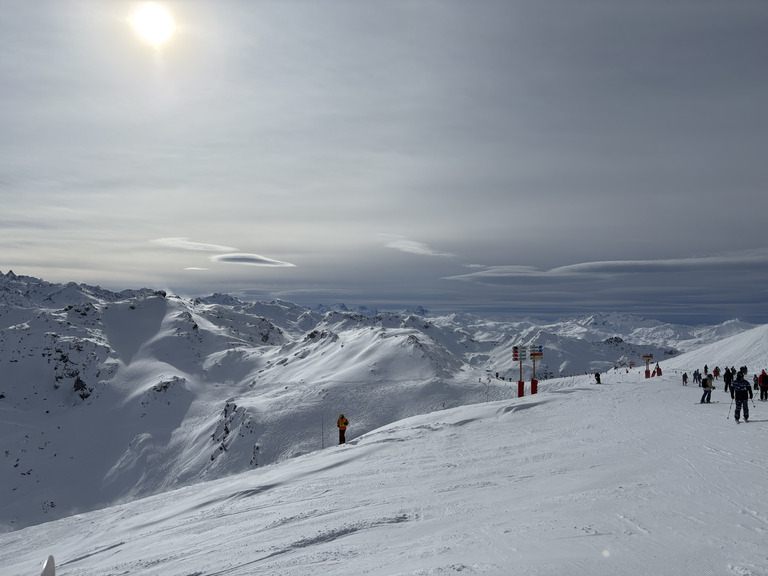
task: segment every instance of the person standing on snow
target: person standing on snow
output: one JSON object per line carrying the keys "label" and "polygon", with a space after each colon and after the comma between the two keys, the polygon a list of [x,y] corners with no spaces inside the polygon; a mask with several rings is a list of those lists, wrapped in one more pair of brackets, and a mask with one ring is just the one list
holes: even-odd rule
{"label": "person standing on snow", "polygon": [[700,403],[711,403],[711,393],[714,388],[713,379],[710,373],[703,381],[702,385],[704,392],[701,398]]}
{"label": "person standing on snow", "polygon": [[345,439],[345,433],[346,429],[350,422],[345,418],[343,414],[340,414],[337,422],[337,426],[339,429],[339,444],[345,444],[346,440]]}
{"label": "person standing on snow", "polygon": [[760,390],[760,401],[768,401],[768,375],[764,369],[761,373],[759,377],[758,382]]}
{"label": "person standing on snow", "polygon": [[729,391],[729,388],[733,379],[733,373],[730,369],[726,367],[725,371],[723,376],[725,385],[724,387],[724,391],[727,392]]}
{"label": "person standing on snow", "polygon": [[683,387],[688,385],[688,376],[687,372],[684,372],[682,376]]}
{"label": "person standing on snow", "polygon": [[734,414],[736,423],[739,422],[741,409],[743,406],[744,414],[744,418],[745,422],[748,422],[749,416],[748,399],[752,399],[753,397],[752,387],[748,381],[744,379],[743,373],[740,370],[737,374],[736,380],[731,384],[731,396],[736,402],[736,406]]}

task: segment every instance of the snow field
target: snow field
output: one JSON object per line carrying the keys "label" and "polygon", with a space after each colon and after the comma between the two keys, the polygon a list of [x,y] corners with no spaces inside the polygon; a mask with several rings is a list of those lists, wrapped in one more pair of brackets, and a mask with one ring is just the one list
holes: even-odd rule
{"label": "snow field", "polygon": [[662,377],[645,380],[640,371],[607,373],[600,386],[587,376],[541,382],[539,395],[454,408],[402,420],[339,445],[235,476],[0,535],[0,565],[8,576],[37,574],[47,554],[55,555],[59,576],[234,575],[436,575],[463,574],[550,576],[568,574],[601,575],[726,574],[753,576],[768,574],[768,504],[763,497],[767,478],[765,438],[768,433],[768,403],[754,402],[750,423],[737,425],[728,416],[730,398],[721,389],[713,392],[714,405],[697,405],[701,391],[697,386],[681,387],[678,370],[670,366]]}

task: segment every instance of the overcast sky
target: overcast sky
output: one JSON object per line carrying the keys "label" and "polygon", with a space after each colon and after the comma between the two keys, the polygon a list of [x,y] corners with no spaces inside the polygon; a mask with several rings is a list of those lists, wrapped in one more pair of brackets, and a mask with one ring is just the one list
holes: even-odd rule
{"label": "overcast sky", "polygon": [[768,323],[768,3],[763,0],[387,0],[159,1],[176,23],[172,37],[160,45],[145,41],[131,23],[141,2],[0,2],[0,269],[56,282],[82,282],[114,289],[152,287],[187,296],[226,292],[261,300],[281,298],[304,304],[341,302],[392,310],[421,305],[436,313],[464,311],[544,318],[613,310],[693,323],[737,318]]}

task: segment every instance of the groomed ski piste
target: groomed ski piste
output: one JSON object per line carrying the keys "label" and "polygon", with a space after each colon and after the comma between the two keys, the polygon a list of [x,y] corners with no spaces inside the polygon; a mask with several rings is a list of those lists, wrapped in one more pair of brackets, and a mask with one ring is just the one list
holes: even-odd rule
{"label": "groomed ski piste", "polygon": [[708,365],[747,365],[751,371],[768,367],[768,325],[662,363],[663,376],[645,380],[642,369],[607,372],[598,386],[589,375],[540,382],[538,395],[455,408],[405,419],[356,438],[352,413],[348,445],[331,447],[239,475],[0,535],[0,572],[6,576],[38,575],[48,554],[55,556],[58,576],[362,575],[518,575],[541,576],[584,575],[767,575],[768,566],[768,403],[750,402],[750,423],[735,424],[730,399],[720,379],[712,395],[718,406],[699,407],[701,387],[681,385],[681,373]]}

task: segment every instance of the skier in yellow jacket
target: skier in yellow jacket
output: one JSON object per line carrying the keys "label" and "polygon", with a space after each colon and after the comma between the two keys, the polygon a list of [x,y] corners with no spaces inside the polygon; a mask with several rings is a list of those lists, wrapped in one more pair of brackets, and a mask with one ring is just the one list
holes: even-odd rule
{"label": "skier in yellow jacket", "polygon": [[345,433],[346,429],[350,422],[345,418],[343,414],[340,414],[337,422],[337,426],[339,429],[339,444],[345,444]]}

